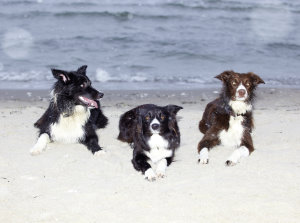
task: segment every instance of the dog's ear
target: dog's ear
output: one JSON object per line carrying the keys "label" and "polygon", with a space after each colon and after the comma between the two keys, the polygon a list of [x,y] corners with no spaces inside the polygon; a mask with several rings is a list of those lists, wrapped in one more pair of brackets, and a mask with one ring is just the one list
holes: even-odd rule
{"label": "dog's ear", "polygon": [[66,82],[70,81],[70,76],[69,78],[68,72],[60,70],[55,69],[51,69],[53,76],[58,80],[63,82],[64,83],[68,83]]}
{"label": "dog's ear", "polygon": [[177,112],[182,109],[183,109],[183,107],[175,105],[168,105],[164,107],[166,108],[166,109],[170,114],[168,121],[168,127],[171,132],[177,136],[178,136],[179,131],[178,128],[176,117]]}
{"label": "dog's ear", "polygon": [[252,82],[255,84],[253,85],[264,84],[266,83],[256,74],[252,72],[249,72],[248,74],[252,80]]}
{"label": "dog's ear", "polygon": [[86,73],[87,65],[82,65],[84,66],[79,67],[77,71],[77,73],[84,75],[86,75]]}
{"label": "dog's ear", "polygon": [[136,119],[135,117],[136,125],[136,131],[139,133],[143,133],[143,117],[140,111],[138,110],[140,109],[137,109],[135,115]]}
{"label": "dog's ear", "polygon": [[135,111],[133,110],[131,110],[125,113],[120,117],[119,126],[120,133],[119,134],[118,139],[125,142],[132,143],[133,141],[133,137],[135,129],[134,130],[135,120]]}
{"label": "dog's ear", "polygon": [[172,115],[176,115],[179,110],[183,109],[183,107],[175,105],[168,105],[164,107],[166,108],[166,110]]}
{"label": "dog's ear", "polygon": [[136,129],[138,133],[143,133],[143,124],[142,117],[140,116],[138,116],[136,120]]}
{"label": "dog's ear", "polygon": [[234,71],[224,71],[224,72],[214,77],[224,82],[226,82],[234,73]]}
{"label": "dog's ear", "polygon": [[170,131],[171,132],[175,135],[177,136],[179,135],[179,131],[176,118],[175,115],[170,115],[168,121],[168,127]]}

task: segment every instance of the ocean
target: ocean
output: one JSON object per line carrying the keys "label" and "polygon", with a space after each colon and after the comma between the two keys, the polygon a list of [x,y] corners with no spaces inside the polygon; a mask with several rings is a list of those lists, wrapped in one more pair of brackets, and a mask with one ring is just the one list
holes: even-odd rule
{"label": "ocean", "polygon": [[88,64],[88,75],[98,89],[163,89],[200,88],[220,84],[214,77],[223,71],[228,69],[240,72],[251,71],[261,76],[268,86],[279,86],[294,87],[300,86],[300,1],[288,0],[194,0],[187,1],[177,0],[114,0],[108,1],[82,0],[0,0],[0,89],[49,89],[54,81],[50,69],[55,68],[69,70],[73,70],[84,64]]}

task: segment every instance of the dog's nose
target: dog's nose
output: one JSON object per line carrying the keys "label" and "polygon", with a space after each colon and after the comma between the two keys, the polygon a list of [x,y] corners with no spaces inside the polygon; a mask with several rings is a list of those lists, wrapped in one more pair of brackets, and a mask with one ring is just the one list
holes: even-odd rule
{"label": "dog's nose", "polygon": [[238,93],[240,97],[244,97],[246,93],[247,92],[243,89],[238,90]]}
{"label": "dog's nose", "polygon": [[97,99],[99,99],[103,98],[104,94],[102,92],[98,92],[97,97]]}
{"label": "dog's nose", "polygon": [[151,128],[154,130],[158,130],[158,129],[160,125],[156,123],[155,123],[151,125]]}

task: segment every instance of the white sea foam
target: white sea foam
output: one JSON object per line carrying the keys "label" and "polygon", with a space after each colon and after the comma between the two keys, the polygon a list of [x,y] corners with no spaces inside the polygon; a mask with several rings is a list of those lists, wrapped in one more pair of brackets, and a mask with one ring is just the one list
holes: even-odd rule
{"label": "white sea foam", "polygon": [[104,70],[100,68],[99,67],[96,71],[95,78],[96,81],[101,82],[146,82],[151,80],[149,79],[148,79],[146,74],[142,73],[139,73],[130,75],[126,74],[116,75],[112,76],[111,74]]}
{"label": "white sea foam", "polygon": [[49,73],[48,75],[41,71],[31,70],[33,71],[23,72],[7,72],[1,71],[1,64],[0,67],[0,81],[14,81],[23,82],[32,81],[36,81],[40,80],[41,81],[53,79]]}
{"label": "white sea foam", "polygon": [[130,77],[129,78],[130,81],[133,82],[145,82],[149,81],[149,80],[145,74],[140,73],[135,75],[134,75]]}
{"label": "white sea foam", "polygon": [[99,67],[96,71],[95,77],[96,81],[101,82],[105,82],[109,81],[113,79],[108,72],[100,68]]}

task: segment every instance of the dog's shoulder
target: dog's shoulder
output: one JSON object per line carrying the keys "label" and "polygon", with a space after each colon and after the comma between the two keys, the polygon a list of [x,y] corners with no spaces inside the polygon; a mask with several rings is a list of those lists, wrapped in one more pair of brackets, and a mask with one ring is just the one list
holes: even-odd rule
{"label": "dog's shoulder", "polygon": [[133,141],[133,135],[135,131],[135,126],[137,114],[138,107],[128,111],[121,115],[119,122],[119,131],[118,140],[125,142],[132,143]]}
{"label": "dog's shoulder", "polygon": [[213,126],[220,129],[228,128],[231,111],[229,104],[221,97],[220,97],[216,99],[207,104],[207,105],[203,114],[202,120],[199,123],[199,130],[204,134],[205,134],[207,130]]}
{"label": "dog's shoulder", "polygon": [[226,103],[226,101],[221,98],[218,98],[208,103],[203,114],[203,119],[206,118],[213,118],[219,115],[223,116],[223,115],[227,116],[231,111],[230,107],[228,103]]}
{"label": "dog's shoulder", "polygon": [[216,99],[210,102],[206,105],[205,112],[211,112],[217,109],[217,107],[221,105],[221,99],[219,98]]}
{"label": "dog's shoulder", "polygon": [[50,124],[56,122],[58,120],[59,114],[53,107],[54,106],[52,102],[50,102],[49,106],[40,118],[34,123],[34,127],[41,129],[49,127]]}

